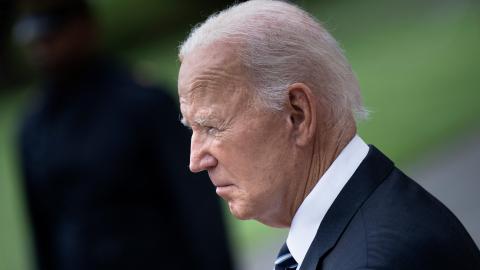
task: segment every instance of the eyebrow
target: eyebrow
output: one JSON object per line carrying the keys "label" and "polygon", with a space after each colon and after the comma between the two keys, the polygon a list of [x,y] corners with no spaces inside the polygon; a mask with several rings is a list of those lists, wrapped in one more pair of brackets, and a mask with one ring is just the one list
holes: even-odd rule
{"label": "eyebrow", "polygon": [[[200,126],[204,126],[211,122],[213,117],[211,115],[207,115],[205,116],[200,116],[193,120],[194,124]],[[181,115],[180,116],[180,122],[185,126],[190,128],[191,126],[189,122]]]}

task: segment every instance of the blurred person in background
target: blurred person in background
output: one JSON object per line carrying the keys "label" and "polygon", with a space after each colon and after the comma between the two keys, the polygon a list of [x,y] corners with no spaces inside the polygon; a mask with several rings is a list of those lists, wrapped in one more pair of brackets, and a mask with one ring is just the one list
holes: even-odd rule
{"label": "blurred person in background", "polygon": [[100,48],[98,25],[86,1],[43,1],[33,0],[20,2],[21,15],[15,27],[16,39],[24,45],[43,82],[39,95],[32,103],[22,125],[20,137],[21,159],[27,200],[33,232],[38,268],[42,270],[171,269],[232,269],[232,262],[220,205],[205,175],[194,176],[188,172],[188,135],[179,124],[177,106],[168,95],[156,88],[142,85],[135,81],[127,69],[106,55]]}
{"label": "blurred person in background", "polygon": [[11,32],[11,22],[13,15],[14,8],[14,4],[13,0],[0,0],[0,87],[4,83],[8,82],[10,78],[10,73],[9,75],[10,69],[9,65],[10,63],[10,58],[7,52],[7,48],[9,44]]}

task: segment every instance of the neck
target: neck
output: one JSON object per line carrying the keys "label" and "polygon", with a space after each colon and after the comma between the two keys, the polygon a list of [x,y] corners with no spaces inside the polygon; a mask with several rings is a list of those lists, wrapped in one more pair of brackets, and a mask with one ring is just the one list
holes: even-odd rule
{"label": "neck", "polygon": [[356,133],[356,127],[353,118],[347,121],[329,126],[325,125],[317,133],[310,148],[311,152],[306,154],[307,161],[303,170],[307,174],[301,179],[305,179],[300,185],[296,187],[296,195],[290,209],[289,208],[288,226],[290,226],[296,212],[302,203],[323,175],[345,147],[352,139]]}

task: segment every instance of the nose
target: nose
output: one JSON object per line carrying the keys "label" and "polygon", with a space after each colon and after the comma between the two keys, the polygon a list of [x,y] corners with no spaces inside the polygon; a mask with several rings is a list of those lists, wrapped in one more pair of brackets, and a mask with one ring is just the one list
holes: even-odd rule
{"label": "nose", "polygon": [[191,172],[195,173],[215,167],[218,163],[217,159],[208,151],[208,146],[204,139],[199,136],[194,132],[191,139],[191,144],[190,161],[189,168]]}

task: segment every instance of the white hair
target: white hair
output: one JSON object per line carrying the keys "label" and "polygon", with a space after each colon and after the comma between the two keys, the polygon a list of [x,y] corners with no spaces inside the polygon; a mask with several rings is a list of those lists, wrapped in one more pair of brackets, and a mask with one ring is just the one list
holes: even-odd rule
{"label": "white hair", "polygon": [[350,66],[337,42],[317,20],[295,5],[281,1],[269,0],[253,0],[235,5],[221,12],[212,15],[203,23],[194,28],[187,39],[180,47],[179,57],[181,61],[187,55],[199,47],[206,46],[218,41],[238,43],[238,55],[247,69],[249,78],[257,92],[257,96],[265,107],[281,111],[287,99],[287,89],[291,84],[301,82],[309,86],[316,95],[320,95],[327,100],[337,120],[353,115],[357,120],[366,118],[368,114],[367,110],[363,107],[358,82]]}

